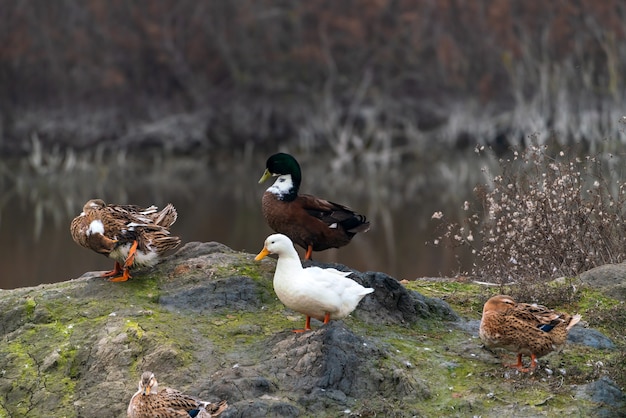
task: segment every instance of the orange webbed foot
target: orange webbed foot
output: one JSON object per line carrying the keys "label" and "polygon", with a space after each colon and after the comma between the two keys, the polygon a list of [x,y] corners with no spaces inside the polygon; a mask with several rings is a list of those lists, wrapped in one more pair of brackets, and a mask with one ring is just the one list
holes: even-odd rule
{"label": "orange webbed foot", "polygon": [[531,361],[530,368],[525,371],[534,371],[537,367],[538,363],[537,362],[537,358],[535,354],[533,353],[531,353]]}
{"label": "orange webbed foot", "polygon": [[509,367],[514,368],[519,370],[519,369],[523,368],[522,358],[522,354],[518,354],[517,357],[517,363],[505,364],[506,367]]}
{"label": "orange webbed foot", "polygon": [[306,316],[305,327],[304,329],[298,329],[292,330],[292,332],[297,333],[303,333],[311,330],[310,323],[310,319],[312,319],[308,316]]}
{"label": "orange webbed foot", "polygon": [[527,373],[534,370],[537,366],[537,363],[535,354],[531,354],[531,363],[529,368],[525,367],[524,366],[522,362],[522,354],[518,354],[517,357],[517,363],[511,364],[506,364],[505,366],[516,369],[520,372],[523,373]]}
{"label": "orange webbed foot", "polygon": [[123,270],[121,265],[120,265],[116,260],[115,265],[113,270],[102,274],[101,277],[106,278],[114,277],[120,274],[122,271]]}
{"label": "orange webbed foot", "polygon": [[130,274],[128,269],[124,269],[123,274],[120,276],[114,277],[109,279],[109,281],[114,282],[124,282],[128,280],[128,279],[132,277]]}

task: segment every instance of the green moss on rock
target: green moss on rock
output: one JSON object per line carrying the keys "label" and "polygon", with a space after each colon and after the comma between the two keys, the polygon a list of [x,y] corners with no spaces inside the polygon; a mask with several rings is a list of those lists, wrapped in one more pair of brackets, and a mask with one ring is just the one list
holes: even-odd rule
{"label": "green moss on rock", "polygon": [[[233,411],[268,411],[275,416],[457,416],[588,415],[598,406],[590,400],[574,398],[575,388],[609,372],[608,366],[617,364],[619,350],[599,350],[568,343],[563,353],[550,355],[541,360],[542,367],[534,374],[519,374],[501,365],[514,357],[507,353],[496,356],[484,350],[474,332],[461,325],[468,321],[478,322],[483,303],[494,290],[471,283],[420,280],[406,284],[408,289],[445,300],[466,319],[456,322],[434,310],[411,316],[386,313],[400,303],[410,312],[410,303],[420,303],[390,278],[376,277],[377,291],[391,293],[368,296],[351,317],[323,326],[314,320],[312,332],[297,335],[290,331],[303,326],[304,316],[286,309],[272,291],[273,260],[253,261],[253,255],[235,252],[215,243],[191,243],[152,271],[136,272],[128,283],[112,283],[91,275],[68,282],[0,293],[4,321],[0,350],[0,416],[26,416],[33,411],[46,411],[52,417],[107,416],[123,417],[142,370],[154,370],[161,383],[213,401],[227,397]],[[595,309],[613,309],[617,303],[586,288],[576,304],[567,308],[585,316]],[[618,328],[604,327],[619,344]]]}

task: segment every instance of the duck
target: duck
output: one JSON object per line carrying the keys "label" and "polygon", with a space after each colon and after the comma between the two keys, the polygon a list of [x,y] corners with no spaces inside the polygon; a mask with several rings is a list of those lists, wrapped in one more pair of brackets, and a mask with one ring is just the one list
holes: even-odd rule
{"label": "duck", "polygon": [[360,301],[368,294],[372,293],[374,289],[365,287],[348,277],[352,272],[344,272],[331,268],[323,268],[315,266],[303,268],[297,252],[290,238],[282,234],[272,234],[265,240],[263,249],[255,258],[256,262],[271,254],[278,254],[278,259],[273,279],[274,291],[281,302],[289,308],[306,316],[304,329],[298,329],[293,332],[303,332],[311,330],[310,322],[312,317],[326,324],[331,320],[343,319],[355,310]]}
{"label": "duck", "polygon": [[[517,363],[505,365],[523,372],[533,371],[537,366],[537,358],[547,355],[551,352],[560,350],[563,346],[572,327],[581,320],[581,314],[572,315],[562,312],[558,312],[541,305],[524,303],[518,303],[511,297],[507,295],[497,295],[490,298],[484,305],[479,331],[479,337],[487,348],[501,348],[517,353]],[[525,368],[522,361],[522,355],[530,356],[530,366]]]}
{"label": "duck", "polygon": [[347,245],[357,233],[369,231],[370,223],[365,216],[358,214],[348,207],[307,194],[298,194],[302,179],[300,166],[295,158],[289,154],[283,153],[278,153],[269,157],[266,163],[266,168],[258,183],[262,183],[271,177],[277,177],[274,183],[264,193],[262,199],[262,210],[264,218],[271,229],[287,236],[294,242],[306,250],[305,260],[311,259],[313,251],[321,251],[331,248],[337,248]]}
{"label": "duck", "polygon": [[158,263],[165,252],[178,246],[182,240],[178,237],[170,235],[169,227],[177,220],[177,211],[171,203],[159,211],[155,205],[145,208],[134,205],[123,205],[107,204],[101,199],[91,199],[84,204],[82,212],[71,221],[70,230],[73,240],[81,246],[94,251],[115,260],[114,269],[101,275],[113,282],[121,282],[126,281],[131,277],[130,268],[151,267]]}
{"label": "duck", "polygon": [[127,418],[152,418],[156,417],[163,418],[208,418],[218,416],[229,407],[225,399],[217,403],[206,402],[171,388],[165,388],[159,389],[154,373],[148,371],[144,371],[141,376],[138,387],[138,391],[131,398],[127,411]]}

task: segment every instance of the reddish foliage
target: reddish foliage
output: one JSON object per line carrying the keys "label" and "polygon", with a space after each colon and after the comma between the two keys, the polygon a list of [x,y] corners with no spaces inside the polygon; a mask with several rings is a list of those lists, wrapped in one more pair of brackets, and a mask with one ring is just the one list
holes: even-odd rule
{"label": "reddish foliage", "polygon": [[[331,69],[349,83],[358,83],[366,69],[371,70],[376,84],[397,87],[420,80],[424,86],[461,94],[478,94],[485,100],[508,90],[512,69],[521,64],[530,69],[538,65],[575,66],[582,61],[600,90],[606,88],[608,78],[613,77],[611,88],[624,88],[623,81],[614,75],[624,61],[626,9],[621,0],[539,1],[484,0],[468,2],[457,0],[369,0],[298,2],[271,0],[244,0],[236,2],[199,2],[195,0],[170,0],[143,2],[130,2],[119,0],[73,0],[61,2],[5,2],[0,12],[0,74],[4,83],[11,85],[13,100],[29,102],[62,96],[71,101],[89,91],[103,96],[123,94],[172,97],[189,95],[198,85],[207,86],[215,85],[266,90],[283,89],[305,84],[313,91],[325,83]],[[581,83],[578,76],[572,76],[571,87],[576,88]]]}

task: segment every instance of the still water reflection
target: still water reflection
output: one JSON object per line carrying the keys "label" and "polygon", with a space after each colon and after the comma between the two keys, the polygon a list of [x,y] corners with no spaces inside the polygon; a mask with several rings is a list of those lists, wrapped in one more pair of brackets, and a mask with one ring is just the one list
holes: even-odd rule
{"label": "still water reflection", "polygon": [[[0,263],[1,269],[0,288],[7,289],[63,281],[78,277],[87,271],[112,269],[113,261],[78,246],[70,238],[69,223],[88,199],[99,197],[110,203],[155,204],[160,207],[171,201],[178,208],[179,218],[171,230],[184,241],[218,241],[234,249],[256,254],[262,247],[265,237],[272,232],[262,219],[259,200],[267,184],[258,184],[267,156],[246,154],[238,157],[227,156],[130,159],[123,155],[97,160],[76,158],[50,166],[36,166],[26,160],[5,162],[0,167]],[[368,233],[357,235],[349,246],[314,254],[315,260],[342,263],[361,271],[383,271],[399,279],[432,276],[449,276],[468,266],[467,255],[461,266],[450,249],[425,245],[435,237],[432,213],[439,210],[459,215],[464,200],[471,199],[472,188],[484,179],[481,170],[486,162],[473,153],[452,159],[424,162],[416,158],[403,162],[369,163],[363,160],[333,172],[329,159],[314,157],[299,157],[303,172],[302,191],[345,204],[366,215],[373,225]]]}

